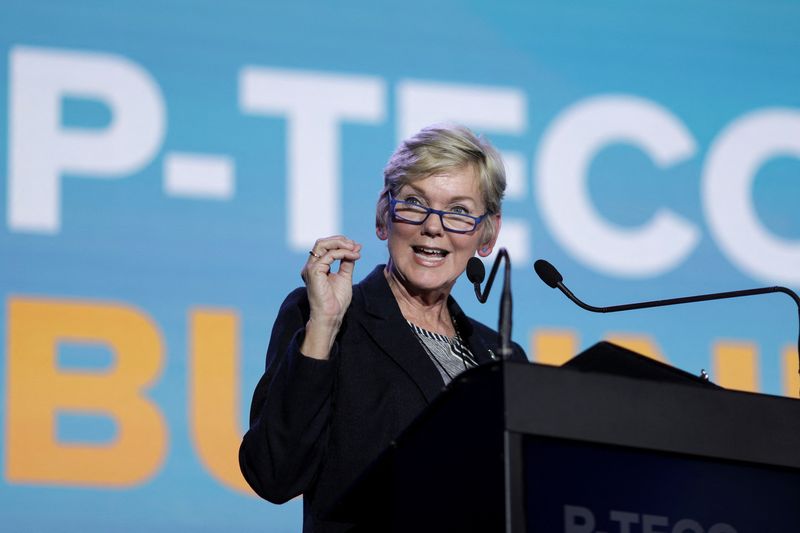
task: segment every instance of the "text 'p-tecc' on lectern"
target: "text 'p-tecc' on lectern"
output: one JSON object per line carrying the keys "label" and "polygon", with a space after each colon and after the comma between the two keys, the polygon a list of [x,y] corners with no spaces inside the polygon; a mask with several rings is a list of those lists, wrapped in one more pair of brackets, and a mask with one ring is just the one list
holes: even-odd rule
{"label": "text 'p-tecc' on lectern", "polygon": [[598,343],[563,367],[501,362],[473,369],[459,376],[348,491],[331,514],[331,518],[360,524],[358,531],[438,531],[608,533],[666,532],[671,533],[800,532],[800,400],[720,389],[683,372],[608,343]]}

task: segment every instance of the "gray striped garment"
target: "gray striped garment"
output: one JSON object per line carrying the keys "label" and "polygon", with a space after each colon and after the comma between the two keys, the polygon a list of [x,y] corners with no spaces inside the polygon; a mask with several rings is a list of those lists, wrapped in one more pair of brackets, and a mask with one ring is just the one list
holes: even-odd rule
{"label": "gray striped garment", "polygon": [[429,331],[407,321],[431,359],[441,375],[445,385],[449,383],[454,377],[468,368],[477,366],[476,361],[466,345],[461,340],[457,333],[455,337],[450,337]]}

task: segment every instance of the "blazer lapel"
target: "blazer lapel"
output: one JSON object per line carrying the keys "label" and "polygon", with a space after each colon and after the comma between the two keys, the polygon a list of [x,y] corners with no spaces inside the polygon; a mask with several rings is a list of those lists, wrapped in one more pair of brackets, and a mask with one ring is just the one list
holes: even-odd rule
{"label": "blazer lapel", "polygon": [[365,331],[380,348],[401,367],[416,384],[429,403],[441,392],[444,385],[439,373],[404,318],[383,274],[384,266],[379,264],[358,286],[359,297],[363,299],[365,313],[357,318]]}
{"label": "blazer lapel", "polygon": [[497,347],[486,339],[479,335],[467,316],[452,297],[448,300],[448,306],[451,314],[454,318],[459,331],[479,365],[486,364],[498,359]]}

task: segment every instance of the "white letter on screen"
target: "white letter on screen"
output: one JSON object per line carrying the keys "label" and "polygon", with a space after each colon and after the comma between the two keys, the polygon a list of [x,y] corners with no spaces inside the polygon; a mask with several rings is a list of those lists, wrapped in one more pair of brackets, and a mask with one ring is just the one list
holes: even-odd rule
{"label": "white letter on screen", "polygon": [[607,274],[628,277],[643,277],[656,276],[676,266],[692,251],[699,239],[699,232],[692,224],[666,209],[659,209],[648,223],[638,228],[623,228],[611,224],[596,211],[589,196],[586,177],[593,158],[605,147],[622,143],[636,146],[649,155],[656,165],[663,168],[686,159],[696,151],[692,134],[667,110],[647,100],[630,96],[601,96],[588,99],[573,106],[555,120],[543,137],[536,167],[536,197],[543,219],[555,237],[576,259]]}
{"label": "white letter on screen", "polygon": [[[145,70],[125,58],[115,55],[18,46],[10,51],[9,142],[9,162],[7,223],[13,231],[57,234],[61,225],[61,174],[71,173],[94,178],[116,178],[134,172],[149,162],[161,145],[165,128],[165,109],[159,87]],[[64,128],[61,123],[62,102],[65,97],[75,97],[99,101],[110,109],[111,123],[103,128]]]}
{"label": "white letter on screen", "polygon": [[773,235],[760,222],[752,201],[752,186],[759,169],[770,159],[782,156],[800,158],[800,112],[786,109],[758,111],[740,118],[721,132],[710,148],[703,174],[702,200],[711,231],[722,250],[737,266],[752,277],[771,283],[775,282],[790,285],[800,285],[800,240],[790,240]]}
{"label": "white letter on screen", "polygon": [[475,129],[511,134],[519,134],[524,133],[527,123],[526,99],[523,93],[517,89],[427,82],[406,80],[399,83],[397,87],[398,129],[398,141],[415,133],[423,127],[433,123],[450,121],[464,124]]}
{"label": "white letter on screen", "polygon": [[[451,122],[462,124],[481,132],[514,135],[524,134],[527,124],[527,103],[525,95],[517,89],[405,80],[399,83],[397,89],[398,141],[407,138],[426,126],[434,123]],[[491,262],[500,247],[507,247],[514,263],[524,265],[530,262],[530,240],[528,226],[524,220],[504,217],[499,239],[492,255],[485,260]],[[524,199],[526,194],[525,179],[525,159],[521,154],[514,152],[501,152],[506,168],[507,185],[506,196],[508,200]]]}
{"label": "white letter on screen", "polygon": [[287,118],[288,140],[288,237],[290,246],[296,250],[307,250],[319,238],[340,232],[340,122],[347,121],[375,124],[385,119],[385,84],[380,78],[351,76],[250,67],[244,67],[240,73],[239,103],[243,111],[254,114],[283,116]]}

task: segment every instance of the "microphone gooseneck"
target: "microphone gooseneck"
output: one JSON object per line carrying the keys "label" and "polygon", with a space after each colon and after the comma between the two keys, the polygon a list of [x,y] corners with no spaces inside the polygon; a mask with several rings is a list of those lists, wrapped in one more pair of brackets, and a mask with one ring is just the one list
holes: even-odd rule
{"label": "microphone gooseneck", "polygon": [[505,259],[504,279],[502,293],[500,301],[500,313],[498,330],[500,339],[500,345],[499,354],[502,359],[509,359],[512,353],[511,342],[512,316],[511,275],[511,267],[509,254],[505,248],[500,248],[498,252],[483,291],[481,291],[480,285],[483,281],[485,276],[485,269],[481,260],[475,257],[469,259],[467,266],[467,278],[473,283],[477,299],[482,303],[486,302],[501,260]]}
{"label": "microphone gooseneck", "polygon": [[[582,308],[591,312],[606,313],[665,306],[749,296],[779,292],[786,294],[793,299],[798,309],[798,320],[800,324],[800,297],[792,290],[781,286],[777,286],[715,293],[642,302],[604,307],[596,307],[585,303],[575,296],[563,283],[563,277],[553,265],[543,259],[535,261],[534,268],[541,279],[550,287],[557,288],[566,295],[569,299]],[[798,352],[798,373],[800,373],[800,331],[797,344]]]}

